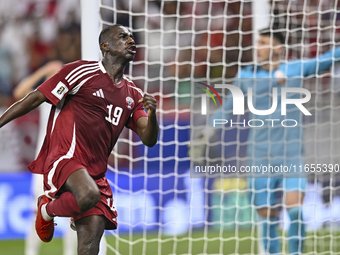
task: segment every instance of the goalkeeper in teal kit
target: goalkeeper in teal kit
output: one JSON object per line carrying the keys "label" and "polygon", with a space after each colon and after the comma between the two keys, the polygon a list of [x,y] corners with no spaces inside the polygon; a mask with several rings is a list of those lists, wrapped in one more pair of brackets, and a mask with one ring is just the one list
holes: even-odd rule
{"label": "goalkeeper in teal kit", "polygon": [[[242,68],[235,77],[235,84],[247,96],[248,88],[252,88],[252,104],[256,110],[267,110],[271,108],[273,103],[273,88],[277,89],[278,101],[276,110],[268,115],[256,115],[250,112],[249,119],[253,119],[252,125],[260,126],[262,127],[250,127],[247,146],[247,152],[248,166],[253,167],[269,166],[276,167],[285,166],[292,170],[300,171],[299,166],[304,164],[303,155],[304,150],[303,141],[303,113],[295,104],[286,104],[286,116],[281,113],[281,88],[302,88],[302,78],[330,69],[335,61],[340,61],[340,48],[336,48],[314,59],[287,61],[281,61],[282,47],[284,43],[284,38],[280,33],[266,29],[260,32],[256,50],[257,65]],[[284,192],[284,201],[291,221],[288,233],[289,254],[300,254],[303,250],[303,245],[305,234],[305,227],[303,222],[302,205],[306,183],[306,178],[297,178],[290,173],[278,175],[265,175],[265,178],[253,177],[248,180],[251,202],[256,207],[259,216],[261,239],[265,253],[279,254],[281,246],[278,235],[278,212],[276,208],[275,191],[281,187]],[[230,92],[220,109],[210,118],[210,126],[201,139],[205,144],[217,128],[221,128],[225,125],[218,125],[216,120],[228,120],[229,124],[232,118],[233,100]],[[194,158],[202,156],[205,150],[203,146],[192,146],[191,153]],[[301,99],[301,93],[287,93],[287,99]],[[237,119],[238,126],[244,120]]]}

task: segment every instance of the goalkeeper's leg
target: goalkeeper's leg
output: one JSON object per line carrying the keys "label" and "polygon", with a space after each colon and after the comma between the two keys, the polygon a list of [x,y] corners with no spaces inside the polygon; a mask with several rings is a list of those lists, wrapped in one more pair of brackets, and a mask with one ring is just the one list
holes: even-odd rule
{"label": "goalkeeper's leg", "polygon": [[260,230],[259,232],[261,235],[262,243],[264,248],[265,254],[279,254],[280,252],[281,245],[280,244],[278,233],[278,225],[279,219],[278,219],[276,211],[273,209],[267,208],[263,208],[258,210],[260,224],[262,224],[259,226]]}
{"label": "goalkeeper's leg", "polygon": [[291,222],[289,228],[288,233],[289,253],[295,255],[303,253],[305,234],[306,236],[305,225],[303,220],[302,207],[303,200],[304,196],[304,192],[306,184],[306,178],[286,178],[286,189],[285,198],[287,209]]}
{"label": "goalkeeper's leg", "polygon": [[275,194],[276,178],[250,178],[248,181],[249,187],[251,191],[250,202],[256,206],[258,212],[259,220],[259,224],[258,228],[259,236],[261,241],[259,244],[259,252],[267,254],[279,254],[280,250],[280,242],[278,234],[278,220],[277,213],[272,207],[275,202]]}

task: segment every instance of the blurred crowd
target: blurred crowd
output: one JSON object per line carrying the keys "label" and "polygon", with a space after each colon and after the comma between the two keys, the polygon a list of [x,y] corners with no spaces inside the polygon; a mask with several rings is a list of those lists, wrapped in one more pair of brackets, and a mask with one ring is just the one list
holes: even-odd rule
{"label": "blurred crowd", "polygon": [[[138,49],[134,62],[130,64],[127,74],[133,77],[134,82],[145,91],[157,94],[160,108],[173,113],[179,109],[188,109],[190,105],[190,92],[193,81],[211,82],[218,83],[225,79],[234,77],[241,65],[252,64],[253,46],[252,15],[251,1],[189,1],[99,0],[101,21],[103,25],[117,23],[130,27],[133,31]],[[9,1],[0,1],[0,114],[13,102],[12,94],[14,87],[25,77],[50,60],[60,60],[66,63],[81,59],[80,24],[80,0],[13,0]],[[340,14],[336,12],[339,2],[334,0],[322,1],[314,0],[304,1],[272,1],[272,27],[276,27],[286,33],[287,41],[287,58],[312,57],[329,49],[332,42],[338,40]],[[38,113],[34,112],[0,129],[0,171],[23,170],[33,158],[38,118]]]}
{"label": "blurred crowd", "polygon": [[[40,0],[31,1],[27,0],[14,0],[10,1],[0,1],[0,90],[3,97],[10,97],[14,86],[22,79],[50,60],[55,59],[59,59],[65,62],[73,61],[80,58],[80,15],[79,0],[60,0],[56,1]],[[5,101],[1,100],[2,104]]]}
{"label": "blurred crowd", "polygon": [[[14,101],[13,96],[13,91],[15,87],[21,80],[29,75],[50,60],[60,60],[65,63],[74,61],[81,58],[80,36],[80,0],[32,0],[12,0],[10,1],[0,1],[0,115]],[[26,116],[20,118],[4,127],[0,130],[0,171],[18,171],[26,169],[28,163],[33,159],[35,150],[39,119],[38,112],[34,111]]]}

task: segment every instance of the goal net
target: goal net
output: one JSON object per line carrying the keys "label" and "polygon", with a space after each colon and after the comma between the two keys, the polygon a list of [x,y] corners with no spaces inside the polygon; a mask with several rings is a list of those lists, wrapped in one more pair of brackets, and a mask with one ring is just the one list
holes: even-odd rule
{"label": "goal net", "polygon": [[[249,189],[247,176],[242,175],[194,176],[195,168],[206,166],[233,166],[238,167],[249,165],[247,150],[251,144],[247,138],[252,127],[238,118],[236,125],[224,124],[205,143],[204,153],[197,158],[190,158],[188,151],[189,143],[200,139],[199,134],[205,130],[212,116],[224,102],[229,90],[215,85],[231,84],[241,68],[257,64],[254,46],[258,37],[258,30],[268,27],[270,32],[280,31],[285,37],[282,56],[283,62],[317,57],[339,45],[340,19],[338,0],[309,1],[305,0],[232,0],[226,1],[212,0],[189,1],[99,0],[100,29],[112,24],[121,24],[130,28],[134,35],[137,47],[137,53],[133,62],[129,64],[126,74],[140,88],[156,97],[158,104],[157,114],[160,127],[158,144],[152,148],[145,147],[133,131],[125,130],[114,149],[110,158],[108,176],[113,190],[115,203],[118,213],[118,229],[107,233],[108,251],[117,254],[261,254],[257,212],[248,195],[255,190]],[[321,173],[307,172],[307,182],[303,210],[307,233],[304,250],[306,254],[340,254],[338,235],[340,223],[340,194],[338,177],[340,149],[340,120],[338,112],[340,105],[340,69],[335,63],[328,70],[317,74],[301,77],[302,87],[310,92],[312,98],[302,105],[313,115],[304,117],[299,124],[302,131],[298,139],[305,149],[303,158],[305,164],[326,164],[328,170]],[[287,236],[289,221],[282,196],[284,190],[278,186],[277,206],[281,214],[279,222],[282,254],[288,253],[288,241]],[[288,127],[283,136],[290,135]],[[244,118],[250,115],[246,108]],[[271,141],[271,131],[267,138]]]}

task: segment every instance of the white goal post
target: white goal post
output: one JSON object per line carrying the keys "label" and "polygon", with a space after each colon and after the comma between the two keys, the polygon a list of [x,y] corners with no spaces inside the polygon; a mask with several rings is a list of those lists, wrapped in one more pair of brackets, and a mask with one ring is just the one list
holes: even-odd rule
{"label": "white goal post", "polygon": [[99,6],[97,1],[81,0],[81,55],[83,60],[100,60],[100,53],[98,43],[98,37],[101,30],[100,19]]}

